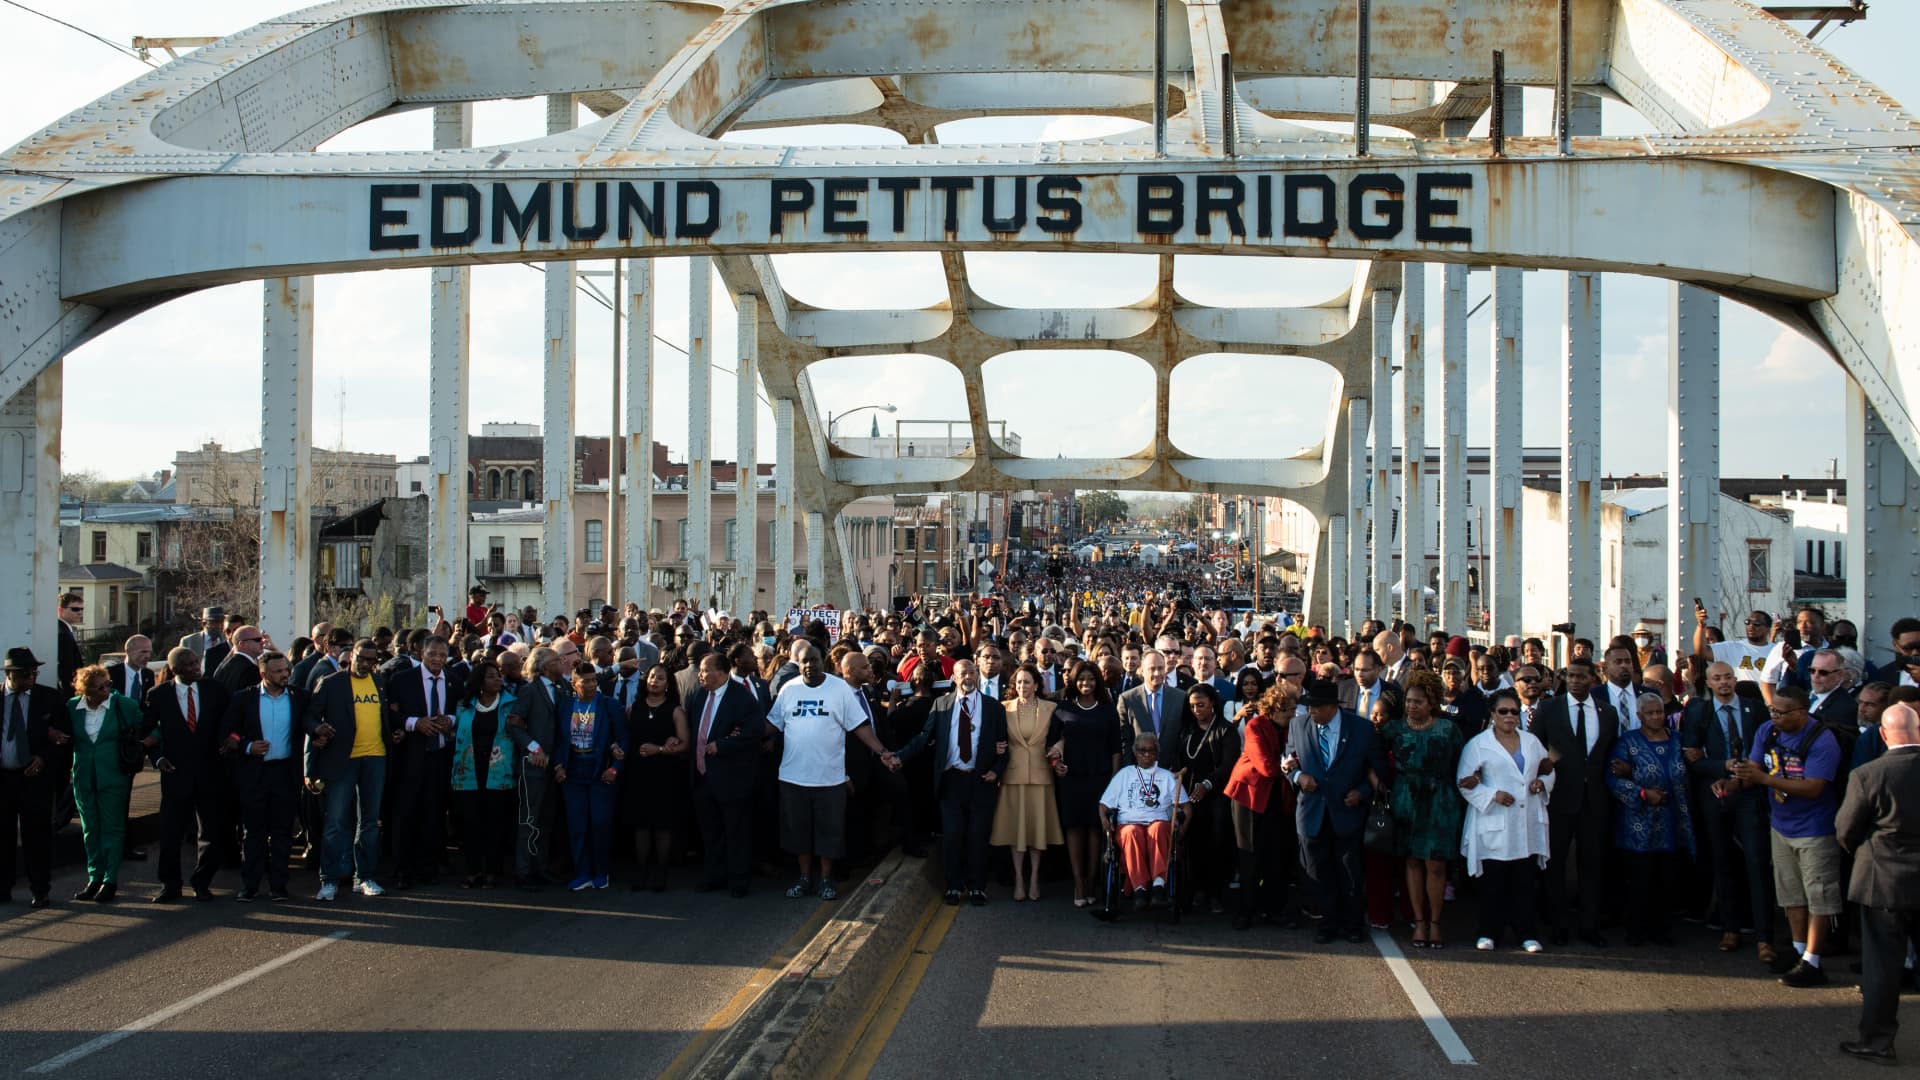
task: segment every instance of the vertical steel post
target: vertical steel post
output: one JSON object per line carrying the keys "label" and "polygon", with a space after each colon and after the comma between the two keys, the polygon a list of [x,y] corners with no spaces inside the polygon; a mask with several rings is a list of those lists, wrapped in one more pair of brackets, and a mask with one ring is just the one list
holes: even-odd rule
{"label": "vertical steel post", "polygon": [[[1491,600],[1489,628],[1494,640],[1522,631],[1523,561],[1522,544],[1523,298],[1523,273],[1518,268],[1498,267],[1493,272],[1493,422],[1489,484],[1491,492],[1490,527]],[[1488,595],[1488,582],[1482,578],[1483,595]]]}
{"label": "vertical steel post", "polygon": [[[1845,553],[1848,612],[1858,626],[1862,646],[1876,656],[1890,655],[1892,621],[1920,612],[1920,477],[1892,434],[1884,418],[1851,377],[1847,381],[1846,444],[1849,537]],[[1782,552],[1771,555],[1792,564],[1792,554]]]}
{"label": "vertical steel post", "polygon": [[[430,295],[428,601],[452,611],[462,607],[472,567],[468,566],[468,432],[470,413],[469,383],[471,269],[467,266],[434,267],[430,272]],[[470,104],[435,105],[433,112],[433,145],[435,150],[464,148],[471,144],[472,108]]]}
{"label": "vertical steel post", "polygon": [[750,293],[740,293],[735,297],[738,311],[738,345],[736,409],[737,430],[734,575],[736,584],[735,613],[743,617],[760,606],[757,593],[758,553],[757,412],[759,297]]}
{"label": "vertical steel post", "polygon": [[311,277],[269,279],[264,281],[259,576],[259,600],[256,624],[278,641],[289,642],[309,629],[313,581],[310,537],[312,514],[311,452],[312,433],[314,281]]}
{"label": "vertical steel post", "polygon": [[[1602,419],[1601,278],[1598,273],[1571,271],[1567,274],[1563,350],[1563,416],[1562,505],[1568,532],[1566,618],[1575,625],[1577,633],[1602,643],[1617,631],[1618,611],[1603,617],[1603,546],[1601,542]],[[1581,136],[1599,134],[1601,102],[1596,98],[1580,94],[1572,107],[1571,130]]]}
{"label": "vertical steel post", "polygon": [[1492,89],[1489,132],[1492,154],[1496,156],[1504,156],[1506,131],[1506,87],[1503,50],[1492,50]]}
{"label": "vertical steel post", "polygon": [[1237,116],[1232,57],[1230,53],[1223,52],[1219,55],[1221,87],[1221,126],[1223,138],[1223,150],[1226,157],[1233,158],[1237,152]]}
{"label": "vertical steel post", "polygon": [[1393,380],[1392,360],[1394,347],[1392,326],[1397,297],[1393,291],[1376,290],[1371,298],[1373,363],[1369,406],[1372,411],[1373,427],[1372,479],[1368,512],[1370,537],[1371,573],[1369,579],[1371,604],[1365,616],[1388,621],[1393,615],[1394,535],[1392,507],[1394,439]]}
{"label": "vertical steel post", "polygon": [[1720,353],[1718,296],[1696,287],[1675,282],[1671,284],[1668,381],[1668,600],[1665,638],[1670,656],[1690,651],[1694,619],[1693,598],[1702,598],[1712,619],[1722,610],[1734,614],[1718,585],[1719,423]]}
{"label": "vertical steel post", "polygon": [[1468,312],[1467,295],[1468,267],[1448,263],[1443,272],[1442,337],[1442,437],[1440,455],[1439,625],[1450,633],[1462,633],[1467,625],[1467,565],[1466,532],[1469,496],[1466,468],[1467,438]]}
{"label": "vertical steel post", "polygon": [[1166,157],[1166,140],[1168,119],[1167,78],[1167,0],[1155,0],[1154,54],[1153,67],[1153,121],[1155,158]]}
{"label": "vertical steel post", "polygon": [[59,592],[59,491],[63,389],[63,361],[54,360],[0,408],[0,588],[7,601],[0,605],[0,629],[8,646],[25,645],[48,666],[41,681],[52,684],[57,651],[55,606]]}
{"label": "vertical steel post", "polygon": [[[575,264],[570,261],[545,264],[545,342],[542,437],[544,514],[541,559],[543,613],[547,616],[571,612],[575,405],[576,385],[575,356]],[[553,94],[546,97],[547,134],[557,134],[575,127],[575,101],[571,94]]]}
{"label": "vertical steel post", "polygon": [[710,600],[708,572],[712,546],[711,513],[712,496],[710,447],[713,301],[712,294],[712,258],[698,255],[689,260],[689,337],[688,350],[687,549],[685,553],[688,597],[705,606]]}
{"label": "vertical steel post", "polygon": [[[808,581],[805,599],[806,606],[816,606],[828,601],[829,593],[826,587],[826,529],[824,513],[809,510],[805,515],[806,555]],[[949,592],[952,592],[951,581],[953,548],[949,549]]]}
{"label": "vertical steel post", "polygon": [[1357,0],[1356,6],[1357,82],[1355,100],[1355,143],[1357,156],[1369,156],[1370,149],[1370,0]]}
{"label": "vertical steel post", "polygon": [[1348,517],[1344,514],[1328,515],[1323,531],[1324,563],[1326,570],[1326,624],[1328,635],[1346,634],[1349,620],[1349,598],[1347,576],[1349,572],[1348,551]]}
{"label": "vertical steel post", "polygon": [[1400,485],[1401,591],[1402,617],[1424,634],[1427,624],[1425,602],[1427,551],[1424,486],[1426,457],[1424,399],[1427,387],[1424,358],[1426,264],[1412,263],[1403,265],[1403,354],[1401,380],[1402,467]]}
{"label": "vertical steel post", "polygon": [[1348,402],[1349,442],[1347,520],[1349,529],[1346,579],[1348,632],[1350,636],[1369,615],[1368,610],[1370,596],[1367,577],[1368,545],[1366,531],[1369,510],[1368,501],[1369,480],[1367,446],[1369,400],[1356,397]]}
{"label": "vertical steel post", "polygon": [[613,285],[611,296],[610,408],[608,450],[608,501],[603,549],[605,576],[604,592],[605,602],[617,605],[626,597],[619,591],[623,583],[616,569],[622,565],[625,552],[622,542],[624,516],[622,511],[625,444],[622,434],[622,334],[625,260],[615,259],[613,263]]}
{"label": "vertical steel post", "polygon": [[1559,153],[1564,156],[1571,154],[1573,96],[1571,82],[1571,0],[1559,0],[1558,44],[1556,74],[1555,106],[1556,110],[1555,125]]}
{"label": "vertical steel post", "polygon": [[773,604],[770,614],[775,620],[784,619],[787,611],[795,606],[794,529],[793,489],[795,476],[795,400],[782,396],[774,400],[775,468],[772,555],[774,563]]}
{"label": "vertical steel post", "polygon": [[634,259],[627,283],[628,336],[626,341],[625,434],[626,442],[623,509],[625,518],[622,596],[647,608],[652,607],[652,524],[651,513],[653,486],[652,421],[654,297],[654,262],[650,259]]}

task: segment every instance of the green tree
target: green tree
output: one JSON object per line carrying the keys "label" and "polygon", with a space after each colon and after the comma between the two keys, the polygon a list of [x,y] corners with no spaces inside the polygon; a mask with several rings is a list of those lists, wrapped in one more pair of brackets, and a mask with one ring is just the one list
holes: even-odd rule
{"label": "green tree", "polygon": [[1081,514],[1083,525],[1092,528],[1110,522],[1124,521],[1128,515],[1128,504],[1113,491],[1089,491],[1078,496],[1077,501]]}

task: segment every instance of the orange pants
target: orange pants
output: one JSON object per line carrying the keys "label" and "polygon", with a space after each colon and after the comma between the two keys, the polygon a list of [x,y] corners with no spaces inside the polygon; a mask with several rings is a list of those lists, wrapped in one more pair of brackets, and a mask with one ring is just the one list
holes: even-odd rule
{"label": "orange pants", "polygon": [[1136,824],[1122,824],[1118,831],[1118,844],[1131,890],[1147,889],[1156,878],[1164,882],[1170,862],[1172,832],[1170,823],[1163,820],[1144,825]]}

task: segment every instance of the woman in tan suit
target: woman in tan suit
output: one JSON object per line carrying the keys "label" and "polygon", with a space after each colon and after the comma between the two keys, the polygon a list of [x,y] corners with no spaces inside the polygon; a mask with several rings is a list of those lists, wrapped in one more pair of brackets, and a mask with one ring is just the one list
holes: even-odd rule
{"label": "woman in tan suit", "polygon": [[1055,716],[1055,703],[1039,698],[1041,675],[1032,664],[1023,664],[1012,674],[1013,698],[1006,702],[1008,753],[990,844],[1012,846],[1015,901],[1039,899],[1039,867],[1044,848],[1064,842],[1053,792],[1055,772],[1060,764],[1061,723]]}

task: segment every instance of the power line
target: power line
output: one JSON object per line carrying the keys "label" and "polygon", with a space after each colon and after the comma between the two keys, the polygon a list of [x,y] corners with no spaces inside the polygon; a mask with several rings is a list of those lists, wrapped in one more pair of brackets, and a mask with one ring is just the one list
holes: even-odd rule
{"label": "power line", "polygon": [[96,33],[38,10],[16,0],[0,0],[10,6],[79,33],[100,43],[127,57],[152,67],[159,66],[128,47],[122,46]]}

